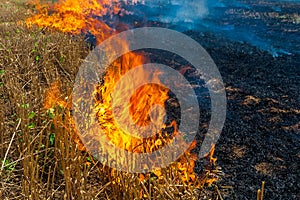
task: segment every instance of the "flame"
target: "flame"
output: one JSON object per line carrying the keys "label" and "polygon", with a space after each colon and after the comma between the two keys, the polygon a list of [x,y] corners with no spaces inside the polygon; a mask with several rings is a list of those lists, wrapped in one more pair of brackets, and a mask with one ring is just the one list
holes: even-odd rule
{"label": "flame", "polygon": [[[59,81],[54,81],[46,91],[45,93],[44,108],[52,115],[51,118],[53,118],[53,124],[55,128],[60,127],[62,127],[71,134],[72,139],[74,140],[77,145],[79,150],[81,151],[85,151],[86,149],[79,138],[75,127],[74,118],[72,117],[71,110],[71,98],[67,97],[63,98],[63,95],[61,91],[61,82]],[[54,113],[56,107],[64,108],[64,119]]]}
{"label": "flame", "polygon": [[[142,65],[145,59],[142,55],[130,53],[125,55],[120,62],[113,63],[113,67],[107,69],[106,75],[104,79],[104,85],[98,87],[94,94],[103,98],[95,100],[99,102],[95,108],[100,124],[112,143],[119,147],[128,151],[139,153],[145,153],[154,151],[164,144],[171,141],[166,136],[166,134],[160,133],[161,135],[148,138],[138,137],[134,137],[131,135],[139,135],[139,133],[129,133],[121,129],[124,124],[118,124],[114,119],[113,109],[111,105],[113,100],[110,97],[114,90],[117,82],[131,69],[134,67]],[[168,95],[169,89],[159,85],[148,84],[136,89],[135,94],[131,94],[129,105],[128,104],[130,116],[133,122],[139,126],[147,126],[151,121],[149,114],[150,109],[154,105],[159,105],[164,106],[165,101],[169,98]],[[117,91],[116,96],[121,97],[129,93],[129,89],[128,88],[129,82],[125,82],[121,84],[121,89]],[[158,74],[153,75],[141,69],[136,72],[135,77],[141,77],[145,78],[144,75],[148,73],[148,82],[151,82],[151,78],[156,79]],[[119,105],[125,103],[123,98],[118,99],[114,99],[115,104]],[[125,122],[130,120],[126,119],[127,113],[123,113],[121,121]],[[164,115],[162,114],[154,117],[159,121],[162,121]],[[174,123],[169,126],[176,127],[176,123]],[[119,112],[127,112],[122,110]]]}
{"label": "flame", "polygon": [[209,155],[209,159],[210,163],[213,163],[211,164],[216,165],[217,158],[214,157],[215,148],[215,144],[213,145],[212,146],[212,147],[208,155]]}
{"label": "flame", "polygon": [[52,5],[48,4],[41,4],[37,2],[35,3],[38,13],[32,17],[26,20],[26,24],[30,26],[34,25],[38,25],[39,27],[55,29],[67,33],[78,34],[91,32],[96,38],[99,43],[114,33],[114,30],[102,21],[97,19],[96,16],[101,17],[106,15],[111,16],[120,12],[119,1],[117,0],[62,0]]}
{"label": "flame", "polygon": [[[131,152],[142,153],[152,152],[172,142],[174,135],[178,134],[177,129],[177,123],[174,121],[168,125],[164,124],[162,128],[156,131],[151,137],[145,138],[138,136],[139,132],[133,135],[123,130],[114,118],[111,95],[119,80],[130,70],[145,63],[147,61],[144,55],[136,53],[129,52],[113,63],[108,68],[102,85],[98,85],[94,93],[94,98],[96,102],[94,110],[98,119],[100,125],[106,135],[114,145]],[[25,21],[28,26],[36,25],[72,34],[91,33],[96,37],[98,43],[118,32],[99,18],[106,16],[112,16],[122,11],[118,0],[62,0],[53,5],[41,4],[37,3],[36,7],[39,13]],[[157,84],[148,84],[138,88],[132,93],[128,105],[130,119],[137,125],[141,127],[145,127],[152,123],[160,125],[166,115],[160,109],[150,110],[156,105],[163,107],[168,97],[169,89]],[[197,176],[194,170],[195,163],[197,156],[190,151],[196,147],[196,142],[193,142],[185,155],[179,159],[174,167],[180,172],[182,181],[187,183],[194,182]],[[46,93],[46,99],[44,105],[45,109],[49,109],[56,105],[66,108],[70,111],[70,104],[66,101],[60,98],[61,94],[60,83],[54,83]],[[141,77],[146,78],[149,83],[152,80],[157,80],[161,72],[157,71],[153,74],[144,70],[139,68],[136,74],[137,78]],[[125,82],[117,92],[117,96],[121,96],[127,93],[129,83]],[[172,127],[174,131],[171,135],[162,130],[167,127]],[[74,140],[79,144],[80,149],[85,150],[77,135]],[[72,124],[71,129],[75,130],[74,121],[71,116],[68,119],[70,124]],[[162,176],[162,171],[158,169],[152,172],[159,177]],[[118,99],[113,99],[115,103],[123,104],[123,98]],[[120,43],[124,48],[129,48],[125,40]],[[213,152],[210,155],[211,162],[215,162],[212,156]],[[121,120],[126,121],[125,112]],[[146,176],[140,175],[141,182]]]}
{"label": "flame", "polygon": [[49,109],[53,108],[54,105],[58,105],[58,106],[70,109],[71,107],[71,105],[65,101],[66,100],[61,99],[61,93],[60,88],[61,90],[61,83],[58,81],[56,81],[52,83],[50,87],[46,90],[45,94],[46,98],[44,102],[44,108],[48,110]]}

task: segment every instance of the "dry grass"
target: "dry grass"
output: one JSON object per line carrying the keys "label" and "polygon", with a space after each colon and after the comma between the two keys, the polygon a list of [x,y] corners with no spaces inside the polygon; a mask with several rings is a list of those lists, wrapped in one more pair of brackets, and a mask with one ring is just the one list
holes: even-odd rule
{"label": "dry grass", "polygon": [[[16,136],[13,141],[6,159],[4,169],[1,173],[1,190],[4,197],[14,197],[16,193],[25,197],[30,197],[36,199],[54,194],[57,185],[67,185],[59,182],[68,173],[72,174],[69,178],[77,179],[81,182],[81,173],[74,173],[72,165],[72,161],[76,161],[77,167],[84,166],[84,158],[76,148],[66,148],[69,146],[77,146],[67,136],[71,133],[66,133],[63,129],[57,130],[53,127],[54,119],[43,108],[45,89],[56,80],[61,80],[63,84],[71,87],[72,81],[76,73],[76,69],[80,64],[80,58],[84,58],[87,52],[84,47],[84,43],[82,39],[74,40],[69,36],[57,33],[45,33],[38,29],[30,30],[22,26],[10,25],[3,25],[0,33],[1,81],[0,95],[1,101],[0,109],[1,121],[0,129],[1,139],[1,148],[0,157],[4,158],[4,154],[12,138],[13,133],[16,132]],[[56,110],[54,115],[63,115],[63,111]],[[72,184],[72,187],[80,189],[79,184]],[[16,128],[19,122],[20,126]]]}
{"label": "dry grass", "polygon": [[264,198],[265,183],[263,180],[261,188],[262,189],[258,189],[257,194],[257,200],[263,200]]}
{"label": "dry grass", "polygon": [[74,133],[68,118],[72,117],[69,110],[56,106],[46,110],[43,105],[47,88],[57,81],[61,83],[62,96],[59,97],[67,101],[70,95],[74,79],[79,66],[88,53],[84,39],[79,36],[75,36],[33,28],[29,29],[15,22],[27,16],[27,9],[19,4],[8,3],[9,7],[0,7],[8,10],[17,6],[19,10],[16,18],[16,13],[2,12],[0,35],[0,162],[0,199],[198,199],[201,189],[178,181],[179,174],[176,169],[164,169],[162,178],[158,178],[152,174],[147,174],[145,180],[141,181],[139,174],[122,173],[103,166],[87,152],[81,151],[74,139]]}
{"label": "dry grass", "polygon": [[27,3],[32,0],[2,0],[0,3],[0,24],[11,22],[15,22],[17,20],[22,20],[29,16],[30,16],[33,11],[33,7],[28,5]]}

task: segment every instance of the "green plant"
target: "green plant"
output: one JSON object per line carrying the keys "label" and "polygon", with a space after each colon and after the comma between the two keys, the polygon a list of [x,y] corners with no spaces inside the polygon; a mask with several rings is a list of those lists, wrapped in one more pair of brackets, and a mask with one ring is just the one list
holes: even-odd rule
{"label": "green plant", "polygon": [[1,164],[4,165],[4,170],[7,171],[11,171],[15,170],[15,165],[12,163],[11,163],[9,158],[5,159],[7,160],[3,160],[2,159]]}

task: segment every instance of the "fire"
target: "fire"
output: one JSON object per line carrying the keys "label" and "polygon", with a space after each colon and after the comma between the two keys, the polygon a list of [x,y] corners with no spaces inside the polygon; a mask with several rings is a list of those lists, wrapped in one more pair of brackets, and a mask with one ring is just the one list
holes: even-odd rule
{"label": "fire", "polygon": [[[77,143],[78,147],[78,149],[82,151],[86,150],[86,149],[80,140],[76,132],[74,120],[72,117],[71,110],[71,99],[68,97],[63,98],[63,96],[61,90],[61,82],[59,81],[54,81],[46,91],[45,94],[44,107],[51,116],[52,119],[53,117],[53,123],[56,128],[59,127],[64,127],[64,129],[70,133],[71,133],[72,139]],[[55,107],[59,107],[64,109],[64,119],[63,119],[59,116],[55,115]]]}
{"label": "fire", "polygon": [[[127,106],[130,118],[133,123],[141,127],[145,127],[151,123],[157,124],[158,126],[163,125],[161,129],[155,131],[149,138],[139,137],[139,133],[133,133],[122,130],[121,125],[115,121],[113,111],[111,94],[113,93],[117,83],[127,72],[134,68],[143,64],[147,61],[144,55],[136,53],[129,52],[113,63],[108,68],[102,84],[98,85],[94,93],[95,104],[94,111],[104,132],[113,144],[127,151],[138,153],[145,153],[155,151],[171,142],[173,138],[177,134],[177,123],[174,121],[167,125],[163,123],[165,115],[158,107],[163,107],[168,97],[169,89],[157,84],[148,84],[136,89],[131,95],[130,100]],[[90,33],[96,37],[98,43],[118,32],[99,18],[105,16],[112,16],[122,11],[118,0],[62,0],[52,6],[36,4],[39,13],[32,17],[27,19],[26,22],[29,26],[35,25],[60,31],[73,34]],[[178,160],[174,166],[181,174],[182,181],[189,183],[195,181],[197,175],[194,171],[195,162],[198,157],[190,151],[197,145],[194,141],[184,156]],[[60,98],[60,85],[55,82],[46,93],[45,108],[49,109],[56,105],[63,107],[70,110],[70,105],[64,100]],[[158,71],[153,74],[138,68],[136,77],[144,77],[139,74],[148,74],[147,79],[150,82],[158,77],[161,72]],[[129,82],[125,82],[117,92],[116,96],[127,95]],[[129,115],[120,110],[121,121],[126,123],[129,119],[124,117]],[[174,133],[170,134],[162,130],[167,127],[173,127]],[[119,104],[123,104],[123,98],[114,99],[114,103]],[[162,175],[161,170],[155,170],[154,173],[159,177]],[[124,48],[129,48],[125,40],[120,43]],[[77,136],[75,141],[79,144],[80,149],[84,149]],[[211,162],[215,162],[214,158],[210,155]],[[70,123],[74,125],[70,114]],[[145,176],[141,175],[141,181]]]}
{"label": "fire", "polygon": [[56,81],[52,83],[50,88],[46,90],[45,97],[46,95],[46,98],[44,102],[44,108],[48,110],[49,109],[53,108],[54,105],[58,105],[58,106],[70,109],[71,105],[66,102],[65,100],[61,99],[61,91],[60,93],[61,86],[59,81]]}
{"label": "fire", "polygon": [[[126,103],[122,97],[130,92],[128,86],[130,84],[130,80],[125,82],[121,85],[121,89],[116,91],[115,87],[120,78],[126,74],[131,68],[141,65],[144,61],[144,57],[141,55],[130,53],[124,57],[123,57],[121,62],[116,61],[111,68],[108,68],[106,75],[104,78],[104,85],[98,87],[97,91],[95,91],[95,96],[101,96],[101,99],[96,99],[97,104],[95,110],[102,128],[106,133],[112,143],[125,150],[138,153],[144,153],[151,152],[169,142],[170,140],[165,134],[161,132],[154,136],[148,138],[138,137],[139,133],[127,132],[122,130],[122,125],[123,127],[125,122],[130,127],[129,120],[125,117],[129,115],[125,112],[127,111],[120,110],[122,119],[120,119],[123,123],[120,124],[115,121],[113,112],[111,95],[114,91],[120,94],[114,95],[121,98],[114,99],[114,103],[118,105]],[[169,98],[168,95],[169,89],[159,85],[148,84],[136,89],[135,94],[131,94],[128,111],[133,122],[139,126],[147,126],[151,121],[149,114],[151,107],[155,105],[159,105],[164,106],[165,101]],[[136,72],[135,77],[143,77],[144,74],[149,74],[148,81],[150,82],[152,78],[157,79],[157,74],[153,75],[141,69]],[[160,122],[164,116],[163,113],[158,113],[155,117]],[[170,126],[176,127],[176,123],[174,123]]]}
{"label": "fire", "polygon": [[38,3],[35,4],[37,9],[39,13],[32,17],[27,19],[26,22],[29,26],[33,25],[37,25],[40,27],[50,28],[58,30],[67,33],[77,34],[90,32],[92,34],[97,38],[98,42],[102,41],[106,38],[114,33],[114,30],[102,21],[97,19],[96,16],[101,17],[105,15],[112,16],[113,14],[117,14],[120,10],[118,0],[62,0],[52,5],[44,4],[42,5]]}

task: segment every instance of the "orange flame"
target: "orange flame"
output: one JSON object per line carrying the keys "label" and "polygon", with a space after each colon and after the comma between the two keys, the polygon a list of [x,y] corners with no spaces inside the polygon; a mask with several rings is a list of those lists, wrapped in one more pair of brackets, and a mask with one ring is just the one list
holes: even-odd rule
{"label": "orange flame", "polygon": [[[110,97],[113,92],[118,81],[127,72],[134,67],[142,65],[145,59],[142,55],[130,53],[122,57],[122,62],[117,61],[113,63],[113,67],[107,69],[106,75],[104,79],[104,85],[100,87],[95,93],[102,97],[95,109],[99,122],[109,138],[111,142],[119,147],[131,152],[142,153],[151,152],[169,141],[165,136],[158,140],[157,135],[146,139],[141,137],[133,137],[130,135],[139,135],[139,133],[128,133],[122,130],[122,127],[115,121],[111,105],[113,100]],[[149,124],[151,120],[149,114],[150,108],[156,104],[163,106],[168,97],[168,89],[162,86],[154,84],[148,84],[137,89],[130,99],[129,106],[130,117],[138,126],[145,126]],[[148,82],[151,82],[151,79],[157,79],[157,73],[152,78],[152,74],[141,69],[136,72],[135,77],[141,77],[145,78],[145,74],[148,74]],[[129,93],[128,89],[129,81],[122,84],[120,91],[116,91],[118,96],[121,97]],[[115,104],[124,104],[123,99],[114,99]],[[161,119],[165,116],[162,114],[156,117]],[[129,119],[123,118],[122,121],[126,121]],[[170,126],[176,127],[176,123]],[[125,112],[123,117],[127,116]]]}
{"label": "orange flame", "polygon": [[49,109],[53,108],[54,105],[58,105],[58,106],[70,109],[71,105],[64,100],[61,99],[61,83],[58,81],[56,81],[51,84],[51,87],[46,90],[45,95],[46,97],[44,103],[44,108],[48,110]]}
{"label": "orange flame", "polygon": [[107,25],[107,24],[95,18],[100,17],[106,15],[112,15],[118,13],[120,10],[118,0],[62,0],[53,5],[45,4],[42,5],[37,2],[36,7],[39,13],[32,17],[27,19],[26,22],[29,26],[33,25],[37,25],[40,27],[50,28],[62,31],[68,33],[77,34],[90,32],[97,38],[98,42],[102,41],[115,32]]}
{"label": "orange flame", "polygon": [[[78,147],[78,149],[82,151],[86,150],[86,149],[80,140],[77,133],[76,132],[74,120],[71,114],[71,99],[69,98],[63,98],[63,96],[61,92],[61,82],[59,81],[54,81],[46,91],[45,94],[44,107],[49,113],[50,111],[52,115],[53,121],[53,123],[56,128],[60,126],[64,128],[66,131],[70,132],[73,140],[77,143]],[[64,120],[61,119],[61,117],[52,112],[55,112],[55,107],[58,107],[64,108]]]}
{"label": "orange flame", "polygon": [[[113,15],[121,11],[120,5],[118,0],[62,0],[52,6],[37,4],[38,14],[26,20],[28,26],[36,25],[61,31],[66,33],[77,34],[91,32],[97,39],[99,43],[117,32],[111,28],[104,22],[94,16],[101,17],[105,15]],[[117,83],[121,78],[125,74],[130,70],[143,64],[146,60],[144,56],[140,54],[129,52],[113,63],[107,70],[103,84],[98,86],[94,93],[94,97],[96,101],[94,110],[98,118],[99,123],[111,142],[115,145],[128,151],[140,153],[152,152],[164,146],[172,141],[172,137],[163,131],[158,129],[157,134],[148,138],[135,137],[123,130],[114,119],[112,108],[112,100],[111,95]],[[139,88],[132,94],[128,105],[130,117],[135,124],[142,127],[147,126],[154,119],[150,117],[151,108],[155,105],[164,106],[165,101],[170,97],[168,95],[169,89],[157,84],[148,84]],[[181,174],[181,180],[188,183],[195,181],[196,177],[194,170],[195,163],[197,156],[190,152],[197,145],[194,141],[185,155],[177,161],[176,167]],[[60,98],[60,88],[59,84],[53,84],[50,89],[46,92],[45,108],[50,110],[55,104],[70,110],[70,104]],[[135,77],[146,77],[141,75],[148,74],[147,78],[148,82],[158,77],[159,72],[152,74],[143,70],[139,70]],[[127,85],[131,83],[126,83],[121,86],[121,91],[116,91],[125,95],[128,90]],[[156,112],[155,120],[160,121],[166,116],[160,112]],[[177,123],[174,121],[168,126],[173,127],[174,133],[172,134],[177,134]],[[154,172],[159,178],[161,175],[161,170],[155,170]],[[127,41],[123,41],[121,45],[128,49]],[[77,136],[76,140],[80,145],[81,149],[84,149]],[[123,103],[121,99],[115,99],[116,103]],[[211,162],[216,162],[212,157],[213,151],[210,155]],[[73,126],[75,122],[70,119]],[[141,180],[145,177],[141,175]]]}

